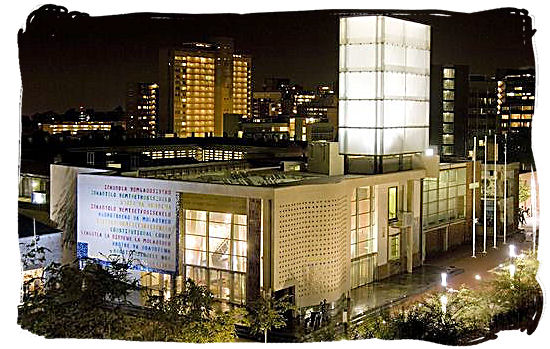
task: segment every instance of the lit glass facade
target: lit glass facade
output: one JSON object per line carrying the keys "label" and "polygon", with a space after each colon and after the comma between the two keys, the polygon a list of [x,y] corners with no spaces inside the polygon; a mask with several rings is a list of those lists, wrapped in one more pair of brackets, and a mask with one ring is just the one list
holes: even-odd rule
{"label": "lit glass facade", "polygon": [[182,243],[183,249],[183,263],[186,277],[193,279],[198,284],[207,286],[215,298],[240,304],[244,303],[246,295],[247,247],[247,216],[237,214],[191,210],[184,210],[183,239]]}
{"label": "lit glass facade", "polygon": [[422,24],[381,16],[360,16],[340,18],[339,116],[339,133],[340,153],[348,155],[388,155],[421,152],[428,147],[430,52],[430,27]]}
{"label": "lit glass facade", "polygon": [[452,222],[456,220],[465,218],[466,206],[466,167],[441,169],[438,178],[427,178],[423,179],[423,202],[422,219],[424,228],[430,227]]}
{"label": "lit glass facade", "polygon": [[443,67],[442,97],[443,103],[442,121],[443,119],[442,128],[442,142],[441,151],[443,156],[451,156],[455,154],[454,141],[454,126],[455,104],[455,69],[451,67]]}
{"label": "lit glass facade", "polygon": [[353,288],[361,286],[373,281],[376,266],[377,244],[375,226],[375,213],[374,188],[370,186],[357,188],[353,192],[351,202],[351,268],[350,272],[351,287]]}
{"label": "lit glass facade", "polygon": [[76,122],[65,122],[54,124],[44,124],[40,125],[42,130],[51,134],[56,134],[65,132],[69,132],[70,134],[75,135],[80,132],[91,131],[106,131],[106,132],[111,130],[111,122],[95,121],[97,122],[80,121]]}

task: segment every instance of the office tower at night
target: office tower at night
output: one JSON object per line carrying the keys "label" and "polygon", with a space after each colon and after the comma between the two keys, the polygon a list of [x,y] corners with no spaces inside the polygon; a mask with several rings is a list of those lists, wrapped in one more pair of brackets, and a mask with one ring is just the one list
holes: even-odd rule
{"label": "office tower at night", "polygon": [[462,65],[433,65],[431,69],[430,100],[430,145],[437,146],[440,156],[447,159],[456,158],[463,158],[465,155],[466,130],[468,111],[468,99],[469,89],[468,85],[469,67]]}
{"label": "office tower at night", "polygon": [[159,85],[155,83],[138,82],[128,84],[126,104],[126,126],[127,134],[131,137],[145,138],[157,136],[158,132],[157,128],[158,118],[158,107]]}
{"label": "office tower at night", "polygon": [[[422,24],[381,16],[340,18],[339,114],[339,127],[338,134],[341,154],[346,156],[348,170],[361,173],[382,173],[410,169],[412,165],[412,154],[423,152],[428,146],[430,65],[430,27]],[[353,166],[351,162],[356,162],[358,166]]]}
{"label": "office tower at night", "polygon": [[161,89],[160,110],[161,132],[167,134],[174,134],[179,137],[188,137],[223,136],[223,114],[237,114],[249,117],[251,113],[251,57],[234,53],[232,40],[223,38],[216,43],[195,43],[185,44],[176,49],[161,49],[159,55],[160,69],[160,83]]}
{"label": "office tower at night", "polygon": [[282,114],[282,107],[281,103],[282,93],[279,91],[257,91],[253,92],[252,107],[252,118],[267,118],[277,116]]}
{"label": "office tower at night", "polygon": [[497,71],[497,112],[501,129],[503,133],[512,132],[530,131],[534,111],[535,99],[535,69],[519,69],[517,70],[501,70]]}
{"label": "office tower at night", "polygon": [[470,74],[469,79],[469,93],[468,110],[467,133],[466,138],[467,156],[471,150],[472,152],[474,136],[480,139],[486,135],[490,135],[490,132],[499,132],[499,124],[497,118],[497,83],[494,76],[490,76],[477,74]]}

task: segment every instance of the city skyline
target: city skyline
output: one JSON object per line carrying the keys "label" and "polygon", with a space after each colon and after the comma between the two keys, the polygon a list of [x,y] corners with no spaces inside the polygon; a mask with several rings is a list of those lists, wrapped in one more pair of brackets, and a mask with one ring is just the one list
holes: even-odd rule
{"label": "city skyline", "polygon": [[[338,40],[338,16],[344,14],[371,14],[389,12],[382,10],[320,10],[316,11],[268,13],[239,15],[231,14],[190,15],[139,13],[122,15],[89,17],[81,15],[71,19],[60,19],[40,25],[35,19],[19,37],[20,64],[23,87],[22,110],[23,116],[50,110],[60,112],[81,105],[99,110],[109,110],[124,104],[127,82],[158,81],[158,50],[162,47],[176,47],[188,41],[207,41],[217,36],[233,37],[236,49],[252,56],[254,91],[259,90],[266,77],[285,77],[307,89],[319,84],[332,84],[337,91],[338,52],[335,48]],[[395,11],[391,14],[401,13],[400,18],[408,18],[432,26],[433,53],[432,64],[469,64],[471,72],[493,74],[499,68],[515,68],[535,65],[529,31],[531,24],[527,23],[525,45],[521,24],[510,15],[503,15],[502,11],[489,11],[467,14],[445,11],[433,11],[439,15],[428,15],[419,11]],[[85,10],[68,8],[68,11]]]}
{"label": "city skyline", "polygon": [[[76,338],[85,337],[135,340],[300,342],[369,339],[419,339],[443,344],[470,345],[493,339],[505,329],[527,329],[528,335],[537,328],[543,304],[543,291],[536,278],[540,245],[538,173],[534,171],[531,136],[535,99],[535,79],[532,20],[527,11],[507,8],[469,14],[435,10],[331,10],[240,15],[229,14],[187,15],[149,13],[96,17],[54,5],[44,5],[30,15],[18,38],[23,89],[20,148],[18,213],[23,282],[17,324],[38,336]],[[110,297],[111,290],[90,308],[85,300],[94,298],[94,280],[88,279],[78,288],[81,272],[119,266],[115,258],[129,258],[121,275],[134,283],[123,295]],[[47,264],[50,260],[74,269],[67,295]],[[78,294],[71,308],[57,302],[68,298],[74,288]],[[101,324],[92,319],[118,314],[119,318]],[[195,301],[187,296],[198,290],[208,299]],[[195,324],[214,329],[204,339]],[[218,331],[221,315],[235,319]],[[43,260],[37,261],[38,246],[47,248]],[[109,276],[98,281],[102,289],[111,284]],[[262,320],[266,309],[278,323]],[[191,313],[170,307],[171,303],[191,309]],[[125,308],[127,304],[144,311],[141,315]],[[205,315],[187,317],[205,308]]]}

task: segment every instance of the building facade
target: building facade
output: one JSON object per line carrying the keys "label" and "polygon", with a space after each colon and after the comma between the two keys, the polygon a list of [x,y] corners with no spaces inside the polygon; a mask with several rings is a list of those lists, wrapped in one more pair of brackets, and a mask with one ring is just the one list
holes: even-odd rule
{"label": "building facade", "polygon": [[251,112],[251,57],[234,53],[232,40],[220,38],[216,44],[204,43],[196,43],[188,44],[176,49],[163,49],[159,50],[160,76],[159,80],[161,88],[160,107],[161,128],[163,133],[174,134],[179,137],[190,137],[223,136],[223,114],[239,114],[250,118]]}
{"label": "building facade", "polygon": [[466,130],[468,118],[468,101],[469,87],[468,82],[469,70],[469,66],[453,65],[432,65],[431,70],[430,107],[430,145],[438,147],[439,154],[444,160],[463,159],[466,155]]}
{"label": "building facade", "polygon": [[158,112],[159,106],[158,102],[159,92],[159,86],[155,83],[148,83],[140,82],[128,84],[126,104],[126,134],[131,137],[143,138],[156,137],[158,133]]}
{"label": "building facade", "polygon": [[422,24],[381,16],[359,16],[340,19],[339,111],[338,134],[341,153],[346,155],[348,162],[361,161],[362,165],[354,166],[350,164],[347,168],[364,173],[386,173],[395,163],[398,170],[410,168],[410,158],[413,154],[422,152],[428,147],[429,115],[430,47],[430,27]]}

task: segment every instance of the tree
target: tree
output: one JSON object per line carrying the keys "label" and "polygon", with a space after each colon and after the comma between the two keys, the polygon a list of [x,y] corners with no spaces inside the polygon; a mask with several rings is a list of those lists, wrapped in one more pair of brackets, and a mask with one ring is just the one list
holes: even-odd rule
{"label": "tree", "polygon": [[499,307],[500,310],[494,321],[496,325],[502,325],[506,324],[513,327],[527,328],[529,333],[536,329],[542,310],[542,290],[536,278],[539,264],[535,254],[530,252],[521,255],[513,259],[514,273],[510,272],[509,266],[496,271],[494,276],[489,284],[492,290],[493,290],[489,296],[492,303]]}
{"label": "tree", "polygon": [[244,309],[237,308],[224,312],[216,312],[213,308],[213,295],[205,286],[197,285],[193,280],[188,278],[183,291],[167,299],[161,296],[148,296],[147,306],[151,309],[147,317],[143,317],[136,323],[137,331],[131,331],[138,334],[139,338],[131,338],[152,341],[169,341],[202,343],[209,342],[229,342],[234,340],[236,336],[235,325],[245,318]]}
{"label": "tree", "polygon": [[[466,288],[444,293],[434,293],[427,296],[420,302],[408,307],[403,308],[393,313],[388,313],[354,326],[352,330],[353,338],[406,339],[414,339],[425,340],[442,344],[451,345],[464,344],[473,339],[488,334],[492,314],[484,298],[480,298],[475,292]],[[441,298],[444,294],[448,298],[444,309],[441,302]]]}
{"label": "tree", "polygon": [[46,267],[43,274],[40,278],[41,288],[24,287],[22,303],[19,307],[18,323],[25,329],[48,338],[110,338],[123,339],[129,326],[128,317],[121,309],[124,305],[128,305],[127,298],[131,291],[137,288],[137,281],[128,278],[129,261],[117,256],[109,256],[109,264],[106,266],[87,260],[83,269],[75,264],[61,265],[55,262]]}
{"label": "tree", "polygon": [[267,343],[267,337],[268,331],[274,328],[278,329],[286,326],[286,322],[285,313],[290,310],[295,310],[296,308],[289,300],[289,296],[286,295],[278,299],[276,299],[270,295],[263,294],[259,298],[250,305],[248,311],[248,321],[250,325],[251,333],[256,335],[263,333],[264,337],[264,342]]}
{"label": "tree", "polygon": [[520,204],[524,203],[526,201],[530,198],[531,194],[529,185],[527,185],[526,181],[520,181],[519,186],[519,200]]}

